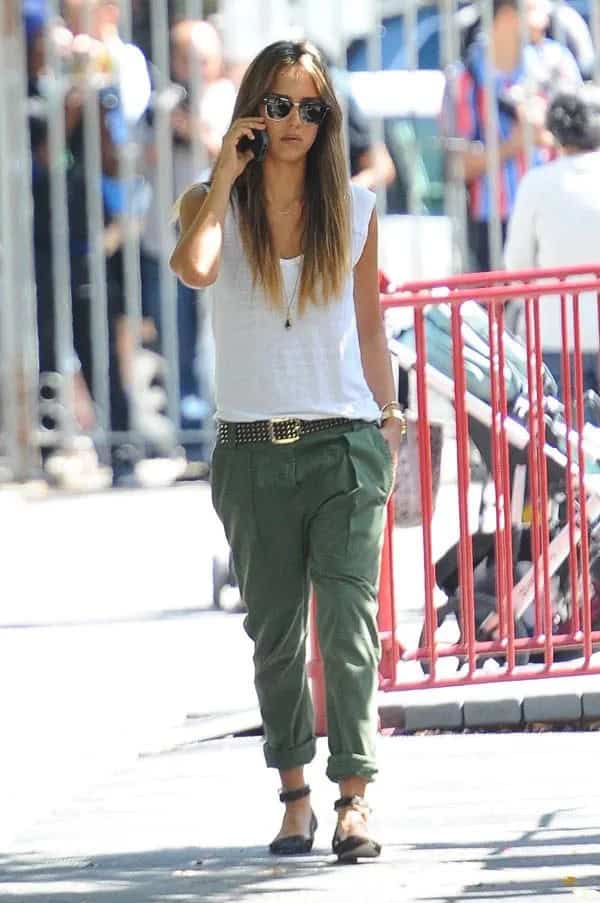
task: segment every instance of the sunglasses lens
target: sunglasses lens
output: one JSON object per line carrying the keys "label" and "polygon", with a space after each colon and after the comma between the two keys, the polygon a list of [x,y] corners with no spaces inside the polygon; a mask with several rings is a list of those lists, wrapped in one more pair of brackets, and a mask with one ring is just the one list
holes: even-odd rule
{"label": "sunglasses lens", "polygon": [[287,98],[274,96],[266,99],[265,104],[266,112],[269,118],[278,120],[283,119],[289,114],[292,107],[291,103]]}
{"label": "sunglasses lens", "polygon": [[300,105],[300,107],[302,118],[306,123],[317,125],[321,123],[326,115],[327,109],[325,105],[318,102],[308,102]]}

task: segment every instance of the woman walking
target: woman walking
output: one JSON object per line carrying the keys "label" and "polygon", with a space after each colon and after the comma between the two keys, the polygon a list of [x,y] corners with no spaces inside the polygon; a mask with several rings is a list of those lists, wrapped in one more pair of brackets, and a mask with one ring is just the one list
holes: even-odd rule
{"label": "woman walking", "polygon": [[[170,263],[180,278],[191,287],[211,286],[216,354],[217,441],[212,466],[212,499],[230,542],[241,593],[248,610],[245,627],[254,642],[255,682],[264,725],[266,765],[279,769],[285,810],[282,826],[269,848],[279,855],[309,852],[317,825],[303,768],[315,757],[313,715],[305,667],[305,646],[310,583],[316,590],[318,631],[325,668],[329,750],[327,776],[340,787],[332,849],[343,862],[380,855],[380,845],[369,835],[365,789],[377,771],[375,756],[379,647],[376,617],[378,576],[386,502],[392,487],[396,455],[406,425],[397,403],[378,299],[377,232],[373,193],[349,184],[343,149],[341,112],[324,64],[312,44],[281,41],[268,46],[251,62],[240,88],[232,120],[209,185],[192,186],[180,201],[180,237]],[[266,154],[246,146],[258,134],[265,136]]]}

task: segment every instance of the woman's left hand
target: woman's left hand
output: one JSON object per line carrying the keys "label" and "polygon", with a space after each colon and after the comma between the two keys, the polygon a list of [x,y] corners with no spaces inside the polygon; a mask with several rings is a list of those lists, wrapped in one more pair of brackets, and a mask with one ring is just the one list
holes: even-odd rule
{"label": "woman's left hand", "polygon": [[389,447],[394,466],[394,473],[396,469],[400,446],[405,439],[405,434],[406,426],[399,420],[395,418],[388,418],[383,424],[380,429],[382,435]]}

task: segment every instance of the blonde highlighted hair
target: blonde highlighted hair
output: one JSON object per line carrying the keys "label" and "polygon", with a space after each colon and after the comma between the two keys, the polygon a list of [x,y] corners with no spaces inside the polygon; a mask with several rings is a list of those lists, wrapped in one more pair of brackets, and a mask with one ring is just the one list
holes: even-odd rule
{"label": "blonde highlighted hair", "polygon": [[[329,112],[318,128],[317,136],[307,155],[302,240],[303,266],[299,285],[298,306],[300,314],[310,304],[325,304],[340,295],[351,266],[351,226],[349,181],[343,143],[342,112],[326,67],[318,50],[308,42],[279,41],[268,46],[260,52],[247,69],[238,93],[231,121],[241,117],[259,115],[264,95],[268,93],[279,71],[284,68],[300,64],[313,79],[320,97],[329,107]],[[280,265],[274,247],[266,213],[262,166],[250,163],[237,180],[232,193],[238,218],[241,237],[255,283],[261,285],[270,303],[275,307],[283,307],[283,286]]]}

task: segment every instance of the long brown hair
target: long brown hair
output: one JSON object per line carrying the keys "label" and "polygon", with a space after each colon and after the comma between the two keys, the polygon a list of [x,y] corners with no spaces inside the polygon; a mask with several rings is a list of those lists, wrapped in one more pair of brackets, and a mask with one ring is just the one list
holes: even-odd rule
{"label": "long brown hair", "polygon": [[[306,169],[304,215],[302,238],[303,263],[298,296],[298,308],[301,313],[308,304],[324,304],[340,295],[350,267],[350,246],[351,238],[349,182],[343,145],[342,112],[326,67],[317,49],[308,42],[277,41],[263,49],[248,67],[240,87],[231,121],[241,117],[258,115],[264,96],[269,90],[280,69],[300,64],[313,79],[320,97],[331,108],[320,126],[314,143],[308,152]],[[265,208],[262,166],[250,163],[235,183],[233,193],[239,218],[240,233],[255,283],[260,283],[270,303],[277,307],[283,307],[282,279],[280,265],[275,253]]]}

